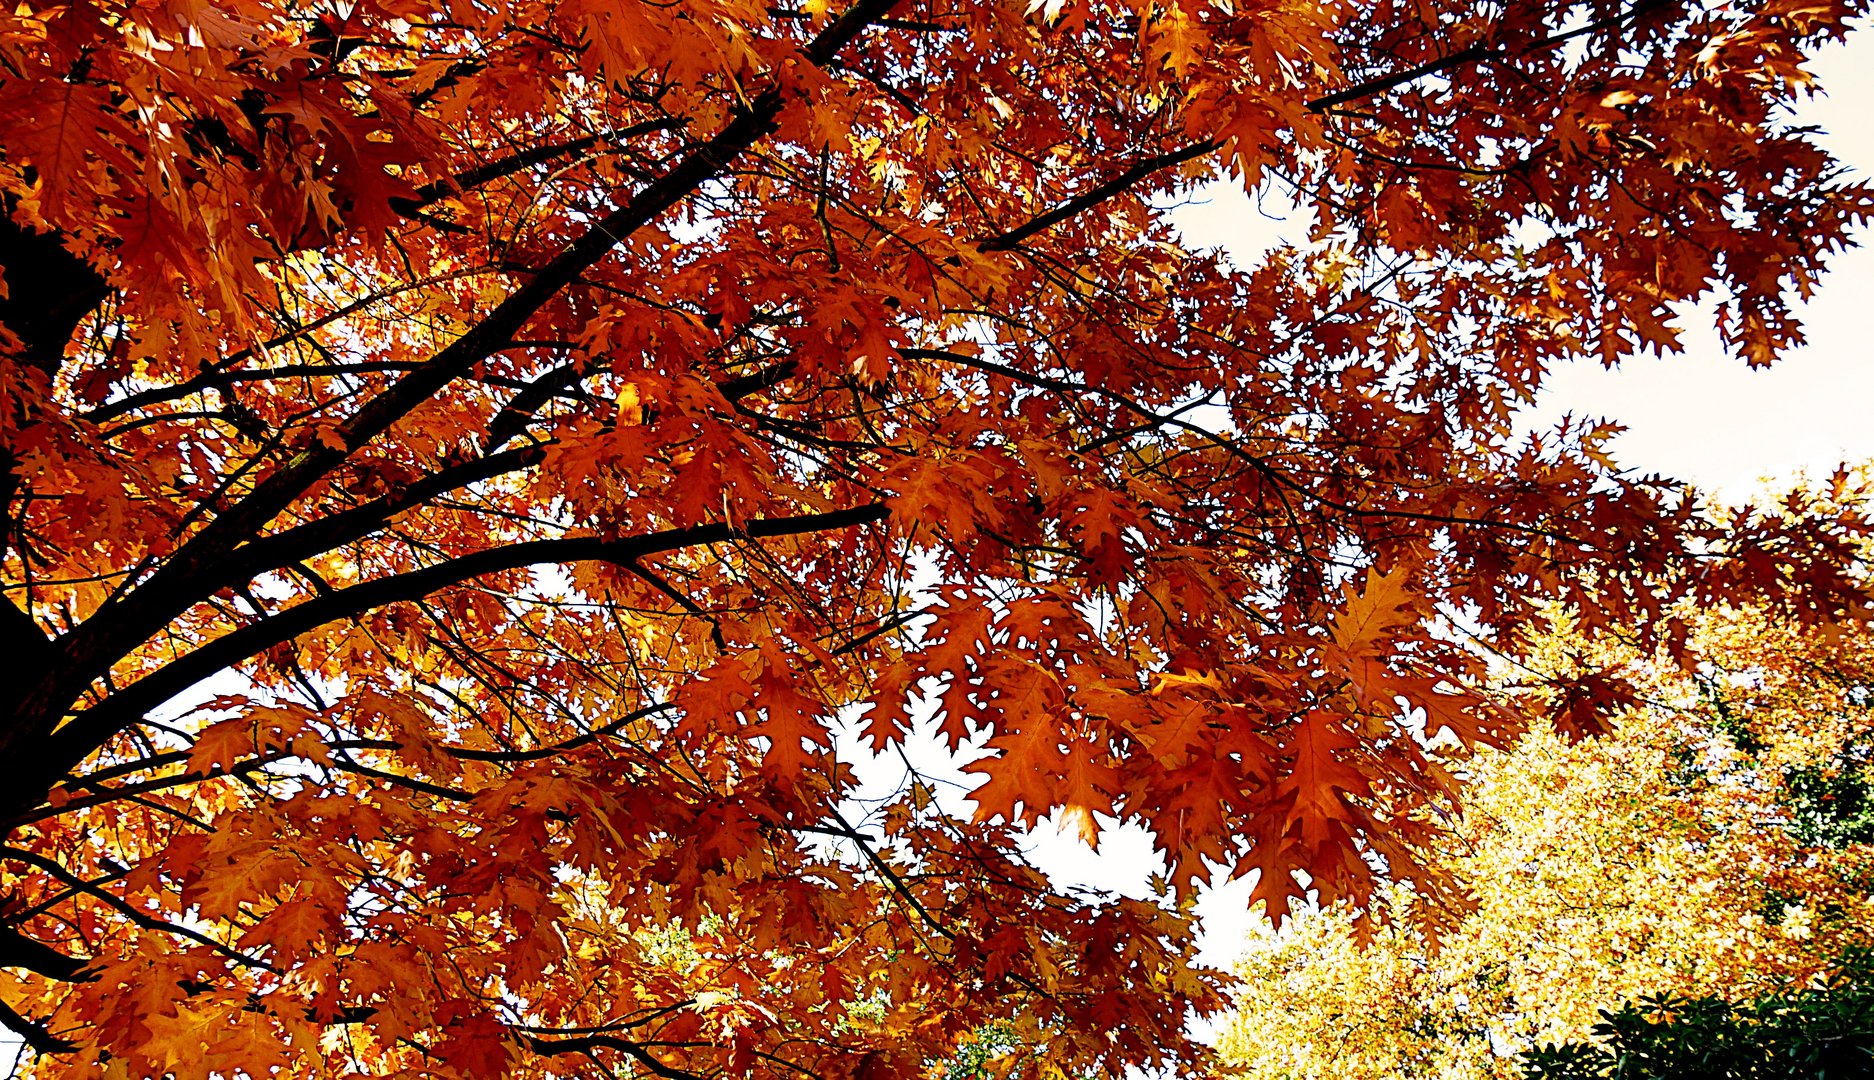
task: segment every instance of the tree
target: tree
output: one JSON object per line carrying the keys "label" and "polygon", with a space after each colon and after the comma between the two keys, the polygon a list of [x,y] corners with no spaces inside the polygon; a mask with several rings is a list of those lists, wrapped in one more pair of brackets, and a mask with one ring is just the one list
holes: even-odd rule
{"label": "tree", "polygon": [[1718,998],[1677,999],[1664,995],[1608,1013],[1595,1029],[1596,1042],[1545,1047],[1526,1055],[1525,1076],[1530,1080],[1590,1080],[1615,1076],[1646,1080],[1721,1080],[1772,1075],[1820,1080],[1867,1075],[1874,1066],[1874,1003],[1868,992],[1865,957],[1852,970],[1837,977],[1830,985],[1787,992],[1741,1005]]}
{"label": "tree", "polygon": [[1316,911],[1253,943],[1239,974],[1260,992],[1245,996],[1222,1038],[1223,1053],[1257,1077],[1527,1077],[1767,1075],[1851,1076],[1867,1036],[1866,956],[1874,920],[1874,842],[1843,828],[1859,819],[1860,806],[1814,796],[1817,785],[1853,790],[1874,737],[1874,641],[1867,633],[1802,635],[1758,614],[1731,610],[1694,618],[1692,645],[1701,662],[1690,672],[1668,658],[1584,643],[1566,627],[1530,660],[1550,678],[1572,665],[1635,667],[1635,703],[1605,738],[1574,742],[1538,726],[1508,751],[1482,754],[1447,864],[1472,892],[1475,906],[1431,934],[1406,916],[1421,902],[1402,889],[1386,899],[1392,922],[1361,943],[1345,910]]}
{"label": "tree", "polygon": [[[1213,873],[1254,874],[1272,911],[1303,891],[1359,899],[1389,879],[1440,887],[1422,856],[1455,792],[1447,760],[1511,726],[1471,690],[1479,667],[1443,616],[1460,611],[1490,640],[1563,598],[1593,626],[1648,626],[1678,597],[1762,597],[1807,622],[1859,619],[1867,597],[1842,570],[1861,519],[1852,501],[1716,521],[1673,486],[1620,475],[1584,425],[1517,442],[1508,418],[1556,360],[1672,347],[1669,305],[1715,289],[1729,345],[1757,364],[1798,337],[1788,309],[1871,202],[1779,109],[1805,90],[1804,51],[1839,33],[1857,5],[1325,3],[827,3],[395,0],[146,4],[26,1],[0,14],[6,594],[0,780],[6,907],[0,1015],[56,1073],[549,1075],[601,1064],[663,1076],[902,1074],[995,1036],[995,1068],[1030,1073],[1199,1059],[1184,1018],[1221,1002],[1174,904]],[[1202,179],[1291,186],[1317,213],[1314,239],[1241,272],[1179,245],[1161,210]],[[1115,818],[1151,828],[1170,868],[1164,904],[1062,896],[1018,854],[1021,832],[1050,815],[1092,840]],[[928,692],[950,747],[985,747],[973,821],[944,814],[917,775],[886,805],[856,807],[834,729],[856,714],[873,748],[892,753]],[[1570,714],[1592,726],[1609,688],[1589,680]]]}

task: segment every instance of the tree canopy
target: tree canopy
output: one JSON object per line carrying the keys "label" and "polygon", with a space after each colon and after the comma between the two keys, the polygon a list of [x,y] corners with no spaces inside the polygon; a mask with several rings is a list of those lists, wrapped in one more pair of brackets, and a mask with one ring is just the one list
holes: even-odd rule
{"label": "tree canopy", "polygon": [[[30,1043],[41,1075],[565,1075],[596,1067],[666,1076],[888,1076],[942,1069],[964,1049],[1015,1075],[1202,1062],[1185,1018],[1221,1005],[1221,978],[1195,966],[1183,900],[1210,878],[1251,874],[1272,913],[1303,893],[1362,902],[1390,881],[1449,892],[1428,854],[1457,795],[1451,761],[1517,727],[1478,691],[1478,642],[1510,652],[1545,603],[1671,646],[1675,602],[1755,601],[1803,624],[1846,625],[1870,610],[1848,556],[1864,526],[1855,490],[1717,517],[1677,486],[1619,473],[1597,425],[1515,437],[1510,418],[1556,362],[1671,348],[1673,304],[1715,295],[1726,347],[1758,364],[1800,339],[1790,310],[1874,199],[1788,118],[1809,49],[1839,34],[1860,4],[1241,0],[807,0],[23,1],[0,13],[0,549],[4,550],[0,698],[0,1020]],[[1213,178],[1289,190],[1313,212],[1313,236],[1240,269],[1180,241],[1164,209]],[[1116,820],[1148,828],[1169,868],[1159,902],[1066,895],[1022,857],[1021,836],[1046,816],[1093,840]],[[945,814],[917,773],[885,803],[856,805],[841,724],[895,754],[927,697],[949,748],[977,751],[974,818]],[[1602,671],[1557,677],[1558,720],[1591,731],[1624,691]]]}
{"label": "tree canopy", "polygon": [[[1860,803],[1874,778],[1874,639],[1867,633],[1801,634],[1756,612],[1723,611],[1691,616],[1696,667],[1577,637],[1562,619],[1554,637],[1525,660],[1547,675],[1582,665],[1628,670],[1633,701],[1606,737],[1573,743],[1544,728],[1472,760],[1464,813],[1442,858],[1475,900],[1429,933],[1409,890],[1394,890],[1381,901],[1390,923],[1361,939],[1345,908],[1314,911],[1252,941],[1238,972],[1247,987],[1221,1038],[1223,1054],[1260,1080],[1355,1080],[1431,1075],[1452,1080],[1584,1080],[1589,1077],[1861,1076],[1874,1036],[1869,1027],[1868,954],[1874,943],[1874,843]],[[1547,680],[1513,668],[1502,679],[1528,694]]]}

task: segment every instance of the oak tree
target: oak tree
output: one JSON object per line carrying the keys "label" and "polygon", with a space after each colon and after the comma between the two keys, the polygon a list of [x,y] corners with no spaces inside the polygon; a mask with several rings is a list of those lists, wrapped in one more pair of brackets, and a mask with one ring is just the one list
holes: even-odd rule
{"label": "oak tree", "polygon": [[[1177,904],[1214,875],[1252,875],[1272,911],[1303,892],[1358,899],[1393,879],[1440,891],[1423,853],[1455,795],[1448,759],[1514,725],[1472,690],[1479,664],[1457,630],[1500,644],[1545,601],[1574,603],[1588,626],[1674,636],[1660,616],[1677,598],[1756,598],[1808,623],[1862,618],[1865,591],[1842,571],[1861,520],[1851,498],[1714,519],[1676,487],[1619,473],[1594,425],[1514,438],[1510,417],[1557,361],[1672,348],[1672,305],[1713,294],[1728,347],[1759,364],[1799,339],[1790,309],[1871,201],[1785,112],[1810,87],[1802,60],[1860,5],[1802,0],[1460,3],[1455,0],[811,0],[795,8],[756,0],[23,0],[0,14],[0,496],[3,500],[0,1015],[52,1075],[577,1074],[884,1076],[933,1068],[995,1031],[993,1067],[1028,1075],[1198,1059],[1184,1021],[1221,1003]],[[1240,269],[1179,241],[1165,207],[1208,179],[1288,189],[1315,214],[1312,238]],[[1048,816],[1092,839],[1116,820],[1150,829],[1168,867],[1162,903],[1063,894],[1021,856],[1022,835]],[[947,814],[917,772],[883,805],[855,805],[843,724],[893,754],[929,698],[941,738],[980,774],[973,819]],[[1619,689],[1591,673],[1570,686],[1570,721],[1592,727]]]}

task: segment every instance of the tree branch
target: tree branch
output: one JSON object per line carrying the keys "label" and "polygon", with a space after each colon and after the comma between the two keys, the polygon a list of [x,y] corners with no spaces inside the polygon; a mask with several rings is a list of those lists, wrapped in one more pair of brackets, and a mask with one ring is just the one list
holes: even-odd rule
{"label": "tree branch", "polygon": [[9,1006],[4,1001],[0,1001],[0,1024],[16,1034],[40,1056],[67,1053],[78,1050],[77,1045],[52,1035],[45,1026],[22,1015]]}
{"label": "tree branch", "polygon": [[1014,229],[980,242],[979,248],[986,251],[1004,251],[1013,249],[1030,237],[1088,210],[1125,192],[1149,175],[1162,169],[1201,157],[1217,149],[1222,144],[1208,140],[1141,160],[1109,180]]}
{"label": "tree branch", "polygon": [[[92,794],[74,797],[55,806],[44,804],[5,822],[14,827],[82,811],[123,799],[215,779],[245,774],[297,756],[288,751],[276,751],[210,771],[173,773],[122,786],[109,786],[104,780],[187,761],[192,750],[175,750],[105,768],[64,781],[68,789],[91,790]],[[449,745],[436,745],[437,752],[462,760],[509,765],[553,757],[606,738],[649,716],[675,709],[675,703],[661,702],[640,707],[603,726],[559,742],[526,750],[485,750]],[[400,751],[405,744],[387,739],[343,739],[327,745],[333,751],[357,750]]]}
{"label": "tree branch", "polygon": [[[139,587],[104,605],[61,640],[62,660],[25,696],[12,723],[0,735],[0,759],[19,759],[24,743],[47,733],[98,674],[200,599],[230,553],[289,507],[357,449],[382,434],[448,384],[503,347],[540,308],[625,239],[691,195],[762,138],[773,132],[786,98],[779,87],[759,92],[724,128],[583,233],[462,336],[366,404],[334,430],[331,442],[315,441],[254,487],[245,498],[197,532]],[[801,50],[808,61],[823,66],[876,19],[888,12],[898,0],[859,0]],[[68,759],[78,732],[91,726],[75,723],[59,730],[56,777],[97,744]]]}
{"label": "tree branch", "polygon": [[1445,70],[1489,57],[1504,55],[1501,49],[1485,45],[1474,45],[1468,48],[1427,62],[1401,72],[1367,81],[1306,102],[1309,112],[1321,113],[1347,103],[1376,95]]}
{"label": "tree branch", "polygon": [[25,969],[48,978],[71,982],[93,981],[96,976],[85,970],[89,961],[68,956],[36,940],[27,937],[11,926],[0,926],[0,967]]}
{"label": "tree branch", "polygon": [[536,377],[511,398],[491,420],[483,444],[488,449],[496,448],[523,432],[537,410],[550,399],[581,379],[589,370],[586,361],[575,360],[549,370]]}
{"label": "tree branch", "polygon": [[383,527],[392,517],[451,490],[535,466],[544,458],[546,443],[515,448],[439,470],[399,491],[352,508],[256,539],[236,549],[217,584],[232,584],[266,570],[276,569],[364,537]]}
{"label": "tree branch", "polygon": [[105,891],[98,883],[85,881],[55,861],[37,853],[10,846],[0,846],[0,856],[35,866],[72,889],[91,896],[107,905],[134,924],[144,929],[175,934],[196,942],[241,966],[277,973],[278,969],[192,929],[160,920],[138,909],[126,901]]}
{"label": "tree branch", "polygon": [[529,1048],[540,1054],[553,1055],[569,1053],[589,1053],[595,1049],[610,1049],[624,1053],[637,1061],[653,1074],[668,1080],[705,1080],[701,1075],[664,1064],[639,1043],[613,1035],[596,1034],[568,1039],[546,1039],[536,1036],[523,1036]]}
{"label": "tree branch", "polygon": [[324,624],[399,602],[420,599],[448,586],[482,576],[544,563],[603,561],[624,565],[664,552],[737,540],[796,535],[857,526],[886,519],[891,511],[882,503],[789,518],[752,520],[739,527],[714,522],[619,540],[581,537],[529,541],[483,551],[319,596],[277,613],[207,643],[110,696],[104,703],[82,711],[43,741],[49,759],[34,763],[61,775],[126,725],[199,681]]}
{"label": "tree branch", "polygon": [[391,199],[391,208],[407,216],[438,201],[559,158],[580,154],[601,143],[617,143],[656,131],[677,129],[688,125],[687,117],[663,117],[558,143],[532,148],[464,170],[450,177],[423,185],[417,189],[415,199]]}
{"label": "tree branch", "polygon": [[1516,49],[1511,49],[1480,43],[1392,75],[1376,78],[1309,101],[1305,105],[1310,112],[1322,113],[1347,103],[1377,95],[1451,68],[1490,58],[1518,58],[1553,49],[1575,38],[1624,24],[1661,5],[1664,0],[1641,0],[1625,11],[1591,21],[1579,27],[1552,35]]}

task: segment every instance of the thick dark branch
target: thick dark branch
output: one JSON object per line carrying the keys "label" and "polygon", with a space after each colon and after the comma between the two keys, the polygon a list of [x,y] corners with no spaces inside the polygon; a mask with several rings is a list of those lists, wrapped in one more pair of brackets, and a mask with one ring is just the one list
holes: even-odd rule
{"label": "thick dark branch", "polygon": [[103,889],[99,883],[86,881],[53,860],[35,852],[9,846],[0,846],[0,856],[34,866],[72,889],[100,900],[138,927],[148,930],[174,934],[196,942],[241,966],[278,973],[273,966],[230,947],[188,927],[172,924],[156,918]]}
{"label": "thick dark branch", "polygon": [[[883,29],[894,29],[917,33],[954,33],[967,31],[967,27],[946,25],[928,21],[886,17],[874,20],[873,25]],[[776,18],[804,21],[809,21],[815,17],[811,14],[802,10],[771,6],[768,10],[769,15]]]}
{"label": "thick dark branch", "polygon": [[[6,824],[13,827],[74,813],[122,800],[134,800],[152,793],[226,776],[243,776],[294,756],[286,751],[276,751],[260,757],[232,764],[222,769],[172,774],[127,784],[112,785],[97,781],[90,776],[67,783],[72,789],[87,788],[93,793],[70,798],[54,806],[46,804],[11,819]],[[189,751],[180,751],[135,763],[145,768],[189,758]]]}
{"label": "thick dark branch", "polygon": [[794,360],[784,360],[753,372],[717,383],[716,387],[723,397],[731,402],[738,402],[748,396],[771,388],[785,381],[796,373],[798,366]]}
{"label": "thick dark branch", "polygon": [[[606,738],[649,716],[675,709],[675,703],[663,702],[640,707],[603,726],[582,734],[556,743],[527,750],[482,750],[460,746],[440,745],[434,747],[438,752],[460,760],[507,764],[513,764],[550,758]],[[396,751],[403,749],[403,744],[392,740],[368,739],[352,739],[333,744],[333,749],[350,749]]]}
{"label": "thick dark branch", "polygon": [[99,768],[78,777],[68,778],[63,782],[70,790],[103,789],[107,782],[137,773],[149,771],[187,760],[191,755],[190,750],[172,750],[153,754]]}
{"label": "thick dark branch", "polygon": [[638,1062],[648,1071],[667,1080],[705,1080],[701,1075],[664,1064],[649,1052],[644,1045],[615,1035],[595,1034],[573,1038],[563,1039],[547,1039],[536,1036],[523,1036],[530,1049],[537,1053],[548,1055],[572,1053],[590,1054],[594,1049],[609,1049],[624,1053]]}
{"label": "thick dark branch", "polygon": [[825,513],[750,521],[739,527],[713,523],[618,540],[584,537],[530,541],[491,549],[315,597],[207,643],[114,694],[102,704],[83,711],[46,740],[48,753],[37,767],[54,770],[34,783],[62,775],[115,733],[195,683],[327,623],[356,616],[398,602],[418,600],[444,588],[479,577],[541,564],[599,560],[626,565],[657,554],[696,546],[847,528],[883,520],[890,515],[886,505],[876,504]]}
{"label": "thick dark branch", "polygon": [[[20,740],[45,732],[101,671],[201,598],[205,584],[219,578],[219,566],[238,545],[251,539],[359,448],[385,432],[445,386],[505,346],[542,306],[605,256],[621,241],[683,201],[774,129],[785,100],[779,88],[761,92],[719,132],[582,234],[464,335],[369,402],[335,430],[332,442],[316,441],[254,487],[246,497],[195,534],[156,573],[129,594],[104,606],[62,640],[65,662],[41,682],[22,705],[20,723],[0,737],[0,756],[16,750]],[[897,0],[860,0],[802,50],[809,61],[822,66]],[[71,744],[68,728],[60,743]]]}
{"label": "thick dark branch", "polygon": [[1448,69],[1489,57],[1502,55],[1502,50],[1489,45],[1475,45],[1397,73],[1358,84],[1332,94],[1310,100],[1306,106],[1311,112],[1320,113],[1344,104],[1376,95]]}
{"label": "thick dark branch", "polygon": [[[89,422],[101,425],[137,409],[190,396],[211,385],[220,374],[269,350],[282,347],[373,305],[398,295],[465,276],[472,271],[454,271],[450,273],[426,278],[362,296],[262,343],[258,348],[245,348],[220,359],[213,364],[203,363],[199,374],[180,384],[155,387],[100,406],[80,417]],[[417,365],[412,362],[386,362],[382,370],[407,369]],[[278,369],[262,369],[255,374],[268,377]]]}
{"label": "thick dark branch", "polygon": [[[18,670],[30,670],[47,662],[54,650],[52,641],[28,613],[7,600],[0,599],[0,647],[11,664],[18,665]],[[6,467],[5,452],[0,449],[0,467]],[[0,701],[10,699],[11,693],[0,690]],[[1,484],[12,478],[0,478]]]}
{"label": "thick dark branch", "polygon": [[1220,144],[1209,140],[1141,160],[1105,182],[1014,229],[979,243],[980,249],[992,251],[1011,250],[1029,238],[1125,192],[1150,175],[1162,169],[1201,157],[1217,149]]}
{"label": "thick dark branch", "polygon": [[[554,396],[563,392],[590,372],[587,363],[576,361],[553,368],[537,377],[512,398],[491,420],[484,445],[490,448],[497,447],[523,432],[538,409]],[[718,382],[717,388],[727,400],[734,402],[786,380],[797,370],[795,361],[785,360],[753,373]]]}
{"label": "thick dark branch", "polygon": [[69,1053],[78,1049],[77,1045],[52,1035],[43,1025],[20,1014],[0,1000],[0,1024],[17,1035],[40,1056]]}
{"label": "thick dark branch", "polygon": [[[48,389],[62,366],[65,349],[79,323],[109,295],[109,284],[98,269],[66,248],[63,233],[39,233],[12,220],[16,199],[10,195],[0,199],[0,275],[4,275],[4,292],[0,294],[0,324],[15,337],[22,349],[11,358],[44,375]],[[27,484],[19,471],[21,464],[12,445],[0,445],[0,557],[10,551],[14,542],[14,504]],[[13,428],[28,420],[29,414],[16,403],[8,405],[7,427]]]}
{"label": "thick dark branch", "polygon": [[662,1018],[695,1006],[698,1002],[693,998],[686,998],[655,1008],[647,1008],[624,1018],[599,1025],[574,1027],[538,1026],[519,1024],[509,1025],[515,1030],[538,1036],[567,1036],[615,1033],[646,1026]]}
{"label": "thick dark branch", "polygon": [[546,443],[516,448],[444,468],[396,492],[343,511],[274,533],[237,548],[230,558],[219,584],[233,584],[265,571],[280,568],[362,538],[384,527],[395,515],[425,503],[432,498],[464,486],[533,467],[543,459]]}
{"label": "thick dark branch", "polygon": [[[529,750],[492,751],[458,747],[442,746],[438,748],[441,752],[458,759],[499,763],[516,763],[552,757],[608,737],[649,716],[675,709],[674,703],[657,703],[637,709],[610,723],[586,733],[554,744]],[[384,748],[400,749],[400,745],[392,743]]]}
{"label": "thick dark branch", "polygon": [[87,960],[70,957],[36,940],[26,937],[10,926],[0,927],[0,967],[25,969],[46,977],[63,981],[80,982],[93,980],[96,976],[86,970]]}
{"label": "thick dark branch", "polygon": [[500,446],[512,438],[522,433],[539,408],[552,398],[578,382],[588,371],[587,361],[576,360],[551,369],[535,378],[513,396],[491,420],[483,445],[490,449]]}
{"label": "thick dark branch", "polygon": [[475,793],[439,785],[397,773],[387,772],[364,765],[342,753],[335,754],[330,767],[370,779],[380,780],[404,789],[448,801],[461,802],[472,802],[476,797]]}
{"label": "thick dark branch", "polygon": [[286,378],[311,378],[374,374],[415,369],[421,361],[361,361],[355,363],[297,364],[255,369],[222,369],[204,372],[183,383],[172,386],[154,388],[101,407],[87,415],[87,419],[100,422],[144,406],[185,398],[209,389],[224,390],[240,383],[269,381]]}

